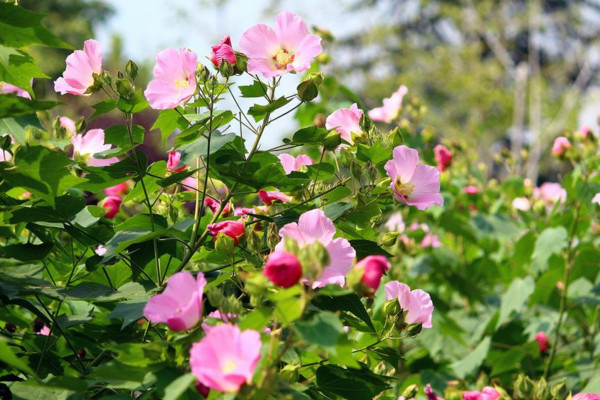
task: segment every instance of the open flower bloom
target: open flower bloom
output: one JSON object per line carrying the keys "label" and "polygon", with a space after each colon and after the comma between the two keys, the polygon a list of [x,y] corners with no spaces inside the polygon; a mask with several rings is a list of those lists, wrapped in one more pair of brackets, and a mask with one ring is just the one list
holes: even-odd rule
{"label": "open flower bloom", "polygon": [[222,324],[213,327],[206,332],[206,336],[198,342],[193,344],[190,353],[190,364],[192,372],[201,383],[214,390],[225,392],[235,392],[245,383],[250,382],[254,374],[255,369],[260,358],[260,349],[261,345],[260,334],[253,330],[240,331],[236,325]]}
{"label": "open flower bloom", "polygon": [[406,86],[402,85],[390,98],[385,98],[383,101],[383,106],[373,109],[368,112],[369,117],[374,121],[389,123],[398,117],[402,106],[403,97],[409,92]]}
{"label": "open flower bloom", "polygon": [[552,148],[552,154],[557,156],[561,156],[565,153],[567,149],[571,147],[571,143],[570,142],[566,137],[560,136],[555,139]]}
{"label": "open flower bloom", "polygon": [[299,155],[295,157],[289,154],[280,154],[278,157],[280,161],[285,173],[289,174],[294,171],[299,171],[302,166],[309,165],[313,165],[313,160],[309,156],[305,155]]}
{"label": "open flower bloom", "polygon": [[346,276],[352,267],[356,253],[354,249],[346,239],[342,238],[333,238],[336,232],[336,229],[331,219],[327,218],[322,210],[316,209],[304,213],[299,218],[298,223],[291,223],[287,224],[280,229],[279,234],[282,239],[275,248],[276,251],[284,251],[284,239],[289,238],[295,240],[299,248],[312,244],[319,241],[326,249],[328,253],[330,262],[323,270],[320,276],[312,283],[314,288],[330,284],[344,285]]}
{"label": "open flower bloom", "polygon": [[172,151],[168,153],[167,168],[170,171],[175,173],[180,172],[186,169],[187,166],[185,164],[180,167],[177,166],[180,164],[181,157],[181,153],[178,151]]}
{"label": "open flower bloom", "polygon": [[111,144],[104,144],[104,139],[105,135],[103,129],[93,129],[84,134],[75,135],[71,140],[73,147],[73,152],[78,154],[81,156],[88,156],[87,165],[96,167],[105,166],[115,163],[119,159],[115,157],[104,159],[92,157],[93,155],[107,150],[111,148]]}
{"label": "open flower bloom", "polygon": [[518,197],[512,200],[512,207],[515,209],[523,211],[527,211],[531,208],[531,204],[528,198],[524,197]]}
{"label": "open flower bloom", "polygon": [[158,53],[153,71],[154,79],[149,84],[144,93],[146,98],[153,109],[173,109],[183,104],[192,97],[196,89],[197,54],[182,46],[179,50],[169,48]]}
{"label": "open flower bloom", "polygon": [[234,240],[234,245],[238,245],[240,237],[244,234],[245,230],[242,222],[229,220],[207,225],[207,229],[216,241],[218,234],[223,234],[230,237]]}
{"label": "open flower bloom", "polygon": [[363,131],[360,125],[360,120],[363,114],[363,111],[359,109],[356,103],[354,103],[348,108],[340,108],[327,117],[326,122],[326,129],[330,130],[333,129],[340,133],[340,138],[353,145],[352,133],[359,134]]}
{"label": "open flower bloom", "polygon": [[313,34],[309,34],[305,23],[299,16],[288,11],[277,14],[275,28],[262,24],[256,25],[245,31],[240,40],[239,48],[248,58],[247,69],[250,74],[261,74],[268,78],[283,75],[289,72],[301,72],[306,70],[310,67],[312,60],[322,52],[321,38]]}
{"label": "open flower bloom", "polygon": [[211,60],[216,67],[220,66],[223,60],[227,61],[231,64],[236,64],[236,58],[234,50],[233,50],[231,41],[229,36],[226,36],[217,46],[211,46],[212,52],[211,56]]}
{"label": "open flower bloom", "polygon": [[534,199],[540,199],[545,203],[548,210],[552,209],[552,208],[556,202],[564,203],[566,200],[567,193],[565,189],[558,183],[550,182],[545,182],[539,187],[533,189],[533,195]]}
{"label": "open flower bloom", "polygon": [[549,348],[548,337],[544,331],[540,331],[536,334],[535,339],[538,343],[540,352],[544,352],[548,350]]}
{"label": "open flower bloom", "polygon": [[452,154],[448,148],[440,144],[439,144],[434,147],[434,155],[437,165],[438,170],[442,172],[446,170],[451,163],[453,158]]}
{"label": "open flower bloom", "polygon": [[9,94],[13,93],[17,95],[16,96],[24,98],[31,99],[31,98],[30,94],[26,91],[18,87],[8,83],[4,82],[0,82],[0,94]]}
{"label": "open flower bloom", "polygon": [[102,70],[102,59],[101,46],[95,39],[85,40],[83,50],[77,50],[67,57],[66,62],[66,69],[61,77],[56,80],[54,85],[55,91],[62,94],[85,95],[89,87],[93,85],[94,81],[93,74],[100,74]]}
{"label": "open flower bloom", "polygon": [[296,284],[302,278],[302,267],[296,255],[280,250],[275,250],[269,257],[266,263],[263,273],[273,283],[284,288],[288,288]]}
{"label": "open flower bloom", "polygon": [[120,206],[122,203],[122,198],[115,196],[107,196],[102,202],[102,206],[105,210],[105,217],[111,219],[115,217],[119,210]]}
{"label": "open flower bloom", "polygon": [[200,271],[195,278],[189,271],[184,271],[173,274],[168,280],[166,289],[160,294],[154,296],[149,300],[144,308],[144,316],[153,323],[166,323],[170,329],[177,331],[189,329],[195,326],[201,320],[203,305],[203,291],[206,284],[206,280]]}
{"label": "open flower bloom", "polygon": [[355,264],[354,268],[363,271],[361,281],[369,290],[364,294],[371,297],[379,287],[380,283],[382,277],[390,267],[390,264],[385,256],[377,255],[372,255],[364,258]]}
{"label": "open flower bloom", "polygon": [[391,180],[391,185],[395,198],[401,203],[408,205],[417,207],[420,211],[435,205],[443,205],[443,198],[440,193],[440,173],[435,167],[419,164],[419,156],[417,150],[401,145],[393,149],[393,159],[389,161],[385,164],[385,169]]}
{"label": "open flower bloom", "polygon": [[572,400],[600,400],[600,396],[599,394],[589,393],[578,393],[572,397]]}
{"label": "open flower bloom", "polygon": [[402,310],[406,311],[405,322],[409,324],[422,323],[422,328],[431,328],[433,324],[431,320],[434,308],[432,301],[429,294],[422,290],[418,289],[411,291],[409,287],[405,284],[397,281],[392,281],[385,285],[386,302],[387,301],[397,298],[400,306]]}
{"label": "open flower bloom", "polygon": [[487,386],[481,392],[477,391],[471,391],[463,392],[462,395],[464,400],[494,400],[499,399],[501,395],[495,388]]}
{"label": "open flower bloom", "polygon": [[267,205],[272,205],[274,201],[289,202],[294,199],[290,196],[285,194],[278,190],[270,191],[258,190],[258,194],[261,200]]}
{"label": "open flower bloom", "polygon": [[402,232],[405,230],[406,226],[401,213],[399,212],[395,212],[389,216],[388,219],[384,225],[386,230],[392,232]]}

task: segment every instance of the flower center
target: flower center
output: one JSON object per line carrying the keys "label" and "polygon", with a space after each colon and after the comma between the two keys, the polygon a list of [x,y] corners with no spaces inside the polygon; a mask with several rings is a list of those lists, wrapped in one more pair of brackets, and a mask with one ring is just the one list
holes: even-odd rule
{"label": "flower center", "polygon": [[275,65],[277,69],[286,69],[287,65],[288,65],[294,62],[295,56],[294,54],[290,54],[286,49],[282,48],[278,50],[278,52],[271,58],[275,61]]}
{"label": "flower center", "polygon": [[228,360],[225,364],[223,368],[223,372],[225,373],[229,373],[233,371],[237,368],[237,364],[233,361],[232,360]]}
{"label": "flower center", "polygon": [[179,90],[188,88],[190,85],[189,81],[186,79],[175,79],[175,88]]}
{"label": "flower center", "polygon": [[395,191],[400,195],[406,198],[407,197],[411,194],[413,193],[415,186],[414,184],[408,183],[402,183],[400,179],[401,178],[397,178],[395,184]]}

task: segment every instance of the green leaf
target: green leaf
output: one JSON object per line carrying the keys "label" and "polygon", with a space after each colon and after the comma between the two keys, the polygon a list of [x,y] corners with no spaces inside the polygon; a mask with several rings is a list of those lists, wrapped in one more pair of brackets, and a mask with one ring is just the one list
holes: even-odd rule
{"label": "green leaf", "polygon": [[327,350],[334,350],[340,336],[344,334],[343,326],[335,314],[330,312],[321,312],[314,315],[312,319],[308,321],[298,321],[294,324],[297,332],[302,339],[308,342],[319,346]]}
{"label": "green leaf", "polygon": [[[31,85],[31,78],[49,78],[39,68],[38,64],[30,55],[23,51],[1,45],[0,43],[0,81],[9,83],[14,85],[29,92],[30,95],[34,95]],[[0,30],[1,32],[1,23]]]}
{"label": "green leaf", "polygon": [[244,86],[239,86],[240,91],[242,95],[242,97],[251,98],[261,97],[265,96],[268,92],[267,91],[267,86],[261,82],[258,81],[254,81],[253,84]]}
{"label": "green leaf", "polygon": [[517,311],[521,310],[527,300],[534,290],[535,286],[535,282],[531,276],[527,276],[526,278],[515,278],[504,294],[502,295],[501,300],[500,315],[496,326],[499,327],[509,320],[511,313]]}
{"label": "green leaf", "polygon": [[7,46],[18,48],[34,44],[44,45],[50,47],[71,49],[72,46],[58,38],[45,28],[41,22],[45,15],[32,12],[21,7],[3,2],[0,5],[0,31],[2,31],[2,36],[0,36],[0,43]]}
{"label": "green leaf", "polygon": [[95,109],[94,113],[88,118],[91,120],[101,115],[107,114],[116,108],[116,104],[115,100],[110,99],[106,99],[95,104],[91,106]]}
{"label": "green leaf", "polygon": [[[132,230],[141,230],[152,231],[152,219],[150,214],[138,214],[134,216],[115,226],[115,231]],[[154,223],[157,227],[163,228],[167,228],[167,222],[164,216],[153,213]]]}
{"label": "green leaf", "polygon": [[197,170],[185,170],[180,172],[171,174],[171,175],[166,178],[162,179],[157,182],[161,187],[165,188],[172,185],[172,184],[177,183],[182,181],[186,178],[193,175],[196,171]]}
{"label": "green leaf", "polygon": [[39,121],[36,115],[29,115],[13,118],[8,118],[0,119],[0,132],[5,133],[9,133],[15,140],[19,144],[23,145],[26,141],[26,131],[27,127],[31,126],[41,128]]}
{"label": "green leaf", "polygon": [[545,271],[548,267],[548,261],[553,254],[560,255],[567,246],[567,241],[568,235],[566,229],[561,226],[554,228],[547,228],[541,233],[536,242],[532,257],[532,267],[535,272],[538,273]]}
{"label": "green leaf", "polygon": [[8,340],[4,337],[0,335],[0,361],[6,364],[18,369],[31,375],[35,375],[33,371],[25,361],[17,356],[14,351],[17,347],[10,346]]}
{"label": "green leaf", "polygon": [[114,310],[110,313],[109,318],[124,318],[120,329],[123,329],[132,323],[138,320],[143,317],[143,311],[147,301],[133,300],[131,301],[124,302],[117,304]]}
{"label": "green leaf", "polygon": [[[111,144],[117,146],[121,148],[128,148],[132,147],[127,127],[123,125],[113,125],[105,130],[105,135],[104,144]],[[145,128],[139,125],[132,125],[132,135],[134,143],[140,144],[144,142]]]}
{"label": "green leaf", "polygon": [[191,373],[187,373],[179,377],[171,382],[165,389],[164,400],[176,400],[180,398],[185,392],[196,380],[195,376]]}
{"label": "green leaf", "polygon": [[1,96],[0,97],[0,118],[12,117],[30,114],[34,114],[38,111],[42,111],[50,109],[61,103],[50,101],[37,101],[17,96],[14,94],[6,94]]}
{"label": "green leaf", "polygon": [[333,365],[325,365],[318,368],[317,373],[316,372],[318,388],[324,392],[339,396],[349,400],[371,400],[377,397],[377,395],[388,388],[386,378],[375,374],[366,367],[360,370],[352,369],[346,369]]}
{"label": "green leaf", "polygon": [[163,146],[171,134],[177,129],[182,130],[188,127],[188,122],[174,109],[169,109],[160,111],[159,115],[155,122],[151,128],[152,131],[156,129],[160,130]]}
{"label": "green leaf", "polygon": [[367,240],[358,239],[356,240],[350,240],[350,243],[356,251],[356,256],[358,260],[370,255],[382,255],[386,257],[392,257],[392,255],[383,249],[375,242]]}
{"label": "green leaf", "polygon": [[[190,143],[182,146],[178,149],[181,153],[181,159],[180,164],[195,165],[195,162],[198,157],[205,157],[208,149],[208,141],[204,138],[200,138]],[[233,141],[236,137],[236,135],[232,133],[228,134],[223,134],[218,131],[213,131],[211,136],[210,153],[212,154],[219,150],[220,148]]]}
{"label": "green leaf", "polygon": [[384,145],[380,142],[375,142],[372,146],[368,146],[364,144],[357,144],[357,150],[356,157],[360,160],[365,162],[369,161],[373,164],[376,165],[382,162],[390,159],[392,155],[392,149]]}
{"label": "green leaf", "polygon": [[292,144],[309,144],[322,145],[324,137],[330,132],[326,129],[315,126],[305,128],[301,129],[294,133],[292,140]]}
{"label": "green leaf", "polygon": [[0,257],[5,258],[13,258],[17,260],[25,262],[45,259],[52,250],[54,244],[50,243],[43,243],[38,245],[30,243],[24,244],[12,244],[4,247],[0,247]]}
{"label": "green leaf", "polygon": [[371,319],[363,304],[355,293],[340,296],[319,296],[314,299],[312,303],[323,310],[334,311],[346,311],[351,313],[362,320],[375,333],[375,328],[372,323]]}
{"label": "green leaf", "polygon": [[477,346],[476,348],[465,357],[461,359],[456,361],[452,364],[452,368],[458,377],[463,378],[476,372],[479,367],[485,359],[489,350],[491,342],[491,337],[485,337]]}
{"label": "green leaf", "polygon": [[284,107],[290,100],[283,96],[265,105],[261,105],[255,104],[248,110],[248,114],[254,117],[255,121],[259,121],[263,119],[267,113],[271,113],[279,108]]}
{"label": "green leaf", "polygon": [[142,111],[149,107],[149,104],[143,95],[140,88],[135,94],[128,99],[121,96],[118,100],[116,104],[117,108],[126,113],[137,113]]}

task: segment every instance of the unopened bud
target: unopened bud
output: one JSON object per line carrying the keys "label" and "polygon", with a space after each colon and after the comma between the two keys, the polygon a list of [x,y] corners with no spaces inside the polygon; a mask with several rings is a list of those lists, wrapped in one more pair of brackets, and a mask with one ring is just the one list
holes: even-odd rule
{"label": "unopened bud", "polygon": [[198,82],[205,82],[208,78],[210,76],[210,72],[208,68],[200,63],[199,62],[197,68],[196,77]]}
{"label": "unopened bud", "polygon": [[400,234],[399,232],[387,232],[382,238],[382,245],[388,247],[395,245],[397,239]]}
{"label": "unopened bud", "polygon": [[227,235],[222,233],[219,233],[216,238],[215,244],[215,248],[219,253],[224,254],[233,254],[234,249],[235,245],[234,239]]}
{"label": "unopened bud", "polygon": [[218,69],[219,69],[220,74],[224,77],[229,77],[233,75],[234,71],[233,67],[227,60],[223,59],[220,64]]}
{"label": "unopened bud", "polygon": [[409,336],[415,336],[421,332],[422,328],[422,323],[419,322],[419,323],[412,324],[408,326],[406,331]]}
{"label": "unopened bud", "polygon": [[130,98],[134,91],[133,87],[129,81],[125,79],[117,79],[116,84],[117,91],[119,94],[121,96],[128,99]]}
{"label": "unopened bud", "polygon": [[406,399],[411,399],[415,397],[418,392],[419,386],[416,384],[411,384],[413,385],[409,385],[402,393],[402,396]]}
{"label": "unopened bud", "polygon": [[247,68],[247,63],[248,59],[247,56],[242,53],[236,52],[235,53],[236,59],[236,63],[235,68],[238,73],[241,73],[246,72]]}
{"label": "unopened bud", "polygon": [[334,130],[332,130],[332,131],[328,133],[326,137],[324,138],[323,143],[326,150],[332,151],[336,149],[341,143],[341,137],[340,133]]}
{"label": "unopened bud", "polygon": [[546,399],[549,393],[547,381],[542,377],[535,385],[534,393],[534,397],[537,399]]}
{"label": "unopened bud", "polygon": [[300,83],[297,87],[297,94],[301,101],[305,102],[309,102],[313,100],[317,97],[319,92],[317,84],[312,80],[307,80]]}
{"label": "unopened bud", "polygon": [[288,364],[279,371],[278,375],[280,379],[289,383],[293,383],[297,382],[299,375],[299,365],[296,365]]}
{"label": "unopened bud", "polygon": [[138,75],[138,67],[136,63],[131,60],[129,60],[126,65],[125,69],[128,76],[131,80],[135,80]]}
{"label": "unopened bud", "polygon": [[387,316],[395,316],[400,313],[401,309],[400,305],[397,299],[393,299],[388,301],[384,304],[383,310],[384,312]]}
{"label": "unopened bud", "polygon": [[76,122],[75,126],[76,132],[83,132],[86,130],[87,124],[86,119],[82,117]]}

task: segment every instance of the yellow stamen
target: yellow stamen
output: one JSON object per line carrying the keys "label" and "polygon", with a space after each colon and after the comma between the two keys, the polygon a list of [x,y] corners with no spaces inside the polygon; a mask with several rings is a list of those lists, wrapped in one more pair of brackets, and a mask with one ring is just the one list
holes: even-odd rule
{"label": "yellow stamen", "polygon": [[296,55],[289,53],[286,49],[281,48],[277,52],[272,58],[275,62],[277,68],[280,69],[285,69],[287,65],[294,62],[295,56]]}
{"label": "yellow stamen", "polygon": [[187,88],[190,86],[189,81],[184,79],[175,79],[175,88],[179,90]]}
{"label": "yellow stamen", "polygon": [[401,178],[397,178],[395,184],[395,191],[399,194],[404,197],[408,197],[409,195],[413,193],[415,186],[414,184],[408,183],[402,183],[400,179]]}
{"label": "yellow stamen", "polygon": [[233,371],[237,368],[237,364],[233,361],[230,360],[226,362],[224,367],[223,370],[224,373],[229,373]]}

